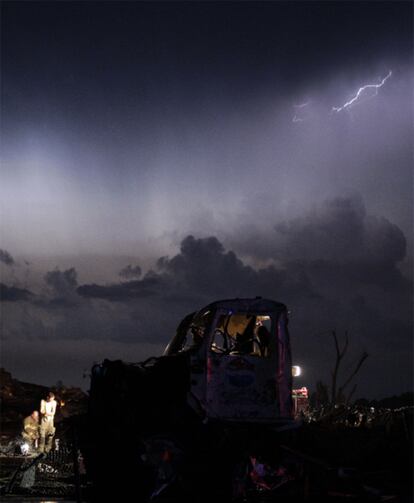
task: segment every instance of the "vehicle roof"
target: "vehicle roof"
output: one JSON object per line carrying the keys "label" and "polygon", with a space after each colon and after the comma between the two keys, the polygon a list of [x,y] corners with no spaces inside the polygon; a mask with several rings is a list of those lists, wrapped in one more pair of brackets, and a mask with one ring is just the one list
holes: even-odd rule
{"label": "vehicle roof", "polygon": [[267,312],[276,311],[285,311],[287,308],[285,304],[274,301],[268,299],[264,299],[260,297],[254,298],[239,298],[222,300],[214,302],[205,307],[204,309],[223,309],[243,311]]}

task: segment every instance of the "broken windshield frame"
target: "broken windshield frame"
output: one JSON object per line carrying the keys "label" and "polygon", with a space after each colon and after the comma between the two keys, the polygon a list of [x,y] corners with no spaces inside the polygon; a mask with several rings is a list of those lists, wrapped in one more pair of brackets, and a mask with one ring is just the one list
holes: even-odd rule
{"label": "broken windshield frame", "polygon": [[164,355],[171,355],[199,348],[204,340],[205,335],[210,328],[213,312],[211,309],[205,309],[196,313],[192,313],[188,315],[180,322],[175,335],[165,350]]}
{"label": "broken windshield frame", "polygon": [[214,325],[214,329],[209,347],[209,352],[222,355],[239,355],[262,357],[269,357],[273,350],[272,336],[273,330],[273,321],[271,315],[260,313],[251,313],[227,311],[222,311],[217,314]]}

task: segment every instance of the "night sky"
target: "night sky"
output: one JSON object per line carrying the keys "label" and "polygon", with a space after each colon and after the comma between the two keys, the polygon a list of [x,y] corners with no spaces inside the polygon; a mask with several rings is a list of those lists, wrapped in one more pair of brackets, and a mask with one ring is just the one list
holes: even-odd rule
{"label": "night sky", "polygon": [[136,361],[161,353],[182,316],[217,299],[261,295],[286,303],[291,311],[290,324],[294,361],[305,369],[299,384],[313,388],[318,379],[328,380],[335,352],[330,330],[350,334],[349,366],[365,349],[370,355],[359,375],[357,396],[376,398],[412,390],[413,114],[413,10],[411,2],[244,2],[240,3],[136,2],[2,2],[1,80],[2,132],[0,196],[1,203],[0,242],[2,366],[22,380],[50,384],[57,381],[89,387],[83,372],[105,357]]}

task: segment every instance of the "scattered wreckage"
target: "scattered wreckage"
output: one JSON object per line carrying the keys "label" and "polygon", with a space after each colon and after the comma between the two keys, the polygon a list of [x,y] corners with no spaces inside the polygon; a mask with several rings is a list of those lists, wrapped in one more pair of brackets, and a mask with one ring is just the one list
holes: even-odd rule
{"label": "scattered wreckage", "polygon": [[[236,300],[214,303],[184,318],[163,356],[135,364],[107,360],[93,368],[88,413],[68,417],[60,424],[60,443],[55,442],[54,450],[46,455],[22,455],[20,442],[0,445],[0,492],[5,493],[50,496],[70,496],[78,501],[146,501],[203,502],[208,500],[257,502],[274,501],[392,501],[404,503],[412,500],[412,473],[413,407],[379,410],[354,405],[309,410],[307,388],[292,389],[291,360],[286,306],[262,299]],[[31,410],[29,402],[38,391],[29,384],[15,382],[8,375],[1,388],[3,405],[7,404],[11,420],[6,423],[21,428],[21,423],[14,411],[21,415]],[[66,391],[64,411],[82,410],[84,397],[72,401]],[[20,394],[27,403],[24,407],[17,398]]]}
{"label": "scattered wreckage", "polygon": [[97,493],[97,499],[105,497],[113,490],[135,495],[145,501],[167,494],[173,488],[180,493],[180,498],[205,499],[213,496],[240,497],[245,489],[247,478],[261,487],[265,487],[263,466],[272,466],[272,487],[289,478],[275,459],[275,443],[281,432],[297,427],[292,396],[292,368],[287,309],[284,304],[260,298],[219,301],[185,317],[163,355],[138,364],[106,360],[92,369],[89,411],[89,429],[84,453],[87,469]]}

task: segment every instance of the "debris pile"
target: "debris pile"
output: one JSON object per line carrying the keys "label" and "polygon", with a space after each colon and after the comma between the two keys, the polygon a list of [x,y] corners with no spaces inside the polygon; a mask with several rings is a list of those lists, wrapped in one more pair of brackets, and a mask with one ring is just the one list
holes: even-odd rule
{"label": "debris pile", "polygon": [[414,406],[408,406],[393,409],[389,408],[377,408],[356,404],[351,406],[339,405],[338,406],[307,410],[302,416],[303,420],[308,423],[317,423],[327,428],[333,429],[350,428],[361,428],[374,429],[385,434],[389,434],[394,431],[400,431],[405,434],[407,441],[413,438],[413,424]]}
{"label": "debris pile", "polygon": [[74,497],[84,482],[85,471],[79,471],[82,459],[79,452],[75,461],[73,444],[65,444],[47,454],[38,454],[2,457],[0,484],[0,493],[4,495],[15,494],[28,496],[55,497]]}

